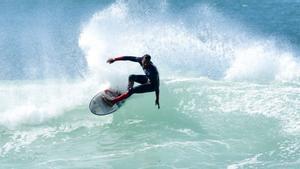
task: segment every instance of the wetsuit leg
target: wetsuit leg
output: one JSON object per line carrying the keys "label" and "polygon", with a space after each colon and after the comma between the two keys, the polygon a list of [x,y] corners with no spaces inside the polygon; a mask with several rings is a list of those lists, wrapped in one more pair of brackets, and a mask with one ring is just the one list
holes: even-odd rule
{"label": "wetsuit leg", "polygon": [[148,82],[148,80],[147,76],[143,75],[130,75],[128,81],[128,90],[132,89],[134,85],[134,82],[141,83],[139,84],[144,84]]}
{"label": "wetsuit leg", "polygon": [[129,91],[133,94],[134,93],[142,93],[151,92],[155,91],[155,87],[151,84],[149,83],[145,83],[147,84],[142,84],[135,87],[131,90]]}
{"label": "wetsuit leg", "polygon": [[151,84],[149,83],[145,83],[147,84],[142,84],[130,89],[125,93],[117,97],[111,101],[114,104],[127,98],[131,96],[132,94],[137,93],[142,93],[151,92],[155,91],[155,87]]}
{"label": "wetsuit leg", "polygon": [[132,94],[137,93],[142,93],[151,92],[155,91],[155,86],[149,83],[148,82],[147,84],[148,80],[147,76],[143,75],[130,75],[129,78],[129,84],[130,86],[130,82],[137,82],[142,84],[137,86],[129,88],[127,92],[117,97],[111,101],[114,104],[127,98],[131,96]]}

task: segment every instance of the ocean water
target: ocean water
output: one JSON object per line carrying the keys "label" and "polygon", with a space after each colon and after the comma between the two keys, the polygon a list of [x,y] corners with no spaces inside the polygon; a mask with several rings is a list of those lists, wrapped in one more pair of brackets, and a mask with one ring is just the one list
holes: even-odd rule
{"label": "ocean water", "polygon": [[[295,169],[300,167],[300,62],[299,58],[300,30],[300,0],[235,0],[231,1],[211,0],[196,1],[160,0],[155,1],[135,0],[100,1],[94,0],[80,1],[16,0],[1,0],[0,5],[0,168],[7,169],[65,169],[69,168],[88,169],[184,169],[218,169],[222,168],[233,169],[259,168],[264,169]],[[88,105],[91,98],[102,89],[109,87],[125,90],[127,82],[128,75],[143,73],[139,65],[129,62],[117,62],[111,65],[106,63],[107,58],[123,55],[133,55],[140,56],[148,52],[161,73],[161,110],[154,106],[155,93],[134,95],[126,101],[123,107],[113,114],[105,116],[96,116],[89,112]]]}

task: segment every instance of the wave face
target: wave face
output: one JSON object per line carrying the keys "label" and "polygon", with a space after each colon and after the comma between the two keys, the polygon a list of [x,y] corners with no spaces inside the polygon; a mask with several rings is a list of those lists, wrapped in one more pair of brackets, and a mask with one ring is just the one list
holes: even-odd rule
{"label": "wave face", "polygon": [[[163,168],[225,168],[229,169],[250,168],[295,168],[299,167],[300,149],[300,85],[299,81],[300,69],[297,45],[300,41],[300,31],[294,27],[300,20],[289,12],[294,11],[297,15],[299,5],[297,1],[279,2],[246,1],[237,3],[218,1],[120,1],[108,1],[98,2],[46,1],[37,3],[33,1],[1,2],[0,31],[4,38],[0,40],[1,61],[0,86],[0,168]],[[161,110],[154,107],[154,93],[134,95],[115,114],[104,116],[96,116],[89,112],[88,104],[93,95],[109,86],[122,90],[126,89],[128,74],[143,74],[139,65],[128,62],[117,62],[111,65],[105,62],[110,57],[124,55],[139,55],[150,53],[160,72],[161,80]],[[14,21],[8,23],[7,19]]]}

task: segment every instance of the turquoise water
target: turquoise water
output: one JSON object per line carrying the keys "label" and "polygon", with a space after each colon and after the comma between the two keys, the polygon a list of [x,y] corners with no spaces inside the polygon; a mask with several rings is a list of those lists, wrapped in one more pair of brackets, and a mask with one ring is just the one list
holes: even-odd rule
{"label": "turquoise water", "polygon": [[[300,33],[297,27],[300,23],[299,1],[178,1],[168,1],[5,1],[0,2],[0,35],[4,38],[0,39],[0,80],[0,168],[95,168],[100,169],[123,168],[160,169],[173,168],[225,168],[230,169],[253,168],[298,168],[300,164],[300,84],[299,45]],[[96,116],[89,112],[88,105],[91,98],[99,91],[109,86],[123,90],[126,88],[128,75],[142,73],[138,65],[128,62],[118,62],[108,66],[105,62],[108,57],[123,55],[141,55],[149,52],[160,71],[161,79],[161,109],[157,109],[154,104],[154,93],[132,96],[117,113],[105,116]]]}

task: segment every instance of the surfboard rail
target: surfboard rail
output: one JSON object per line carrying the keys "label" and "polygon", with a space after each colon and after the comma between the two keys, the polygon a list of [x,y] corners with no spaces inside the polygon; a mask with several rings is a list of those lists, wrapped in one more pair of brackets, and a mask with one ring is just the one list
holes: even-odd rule
{"label": "surfboard rail", "polygon": [[101,116],[110,114],[116,111],[121,107],[122,103],[118,103],[113,105],[114,106],[110,106],[103,100],[103,96],[104,97],[111,99],[115,98],[116,97],[121,94],[121,92],[112,90],[110,89],[106,89],[102,91],[101,91],[94,96],[91,100],[89,104],[89,108],[92,113],[96,115],[100,115]]}

